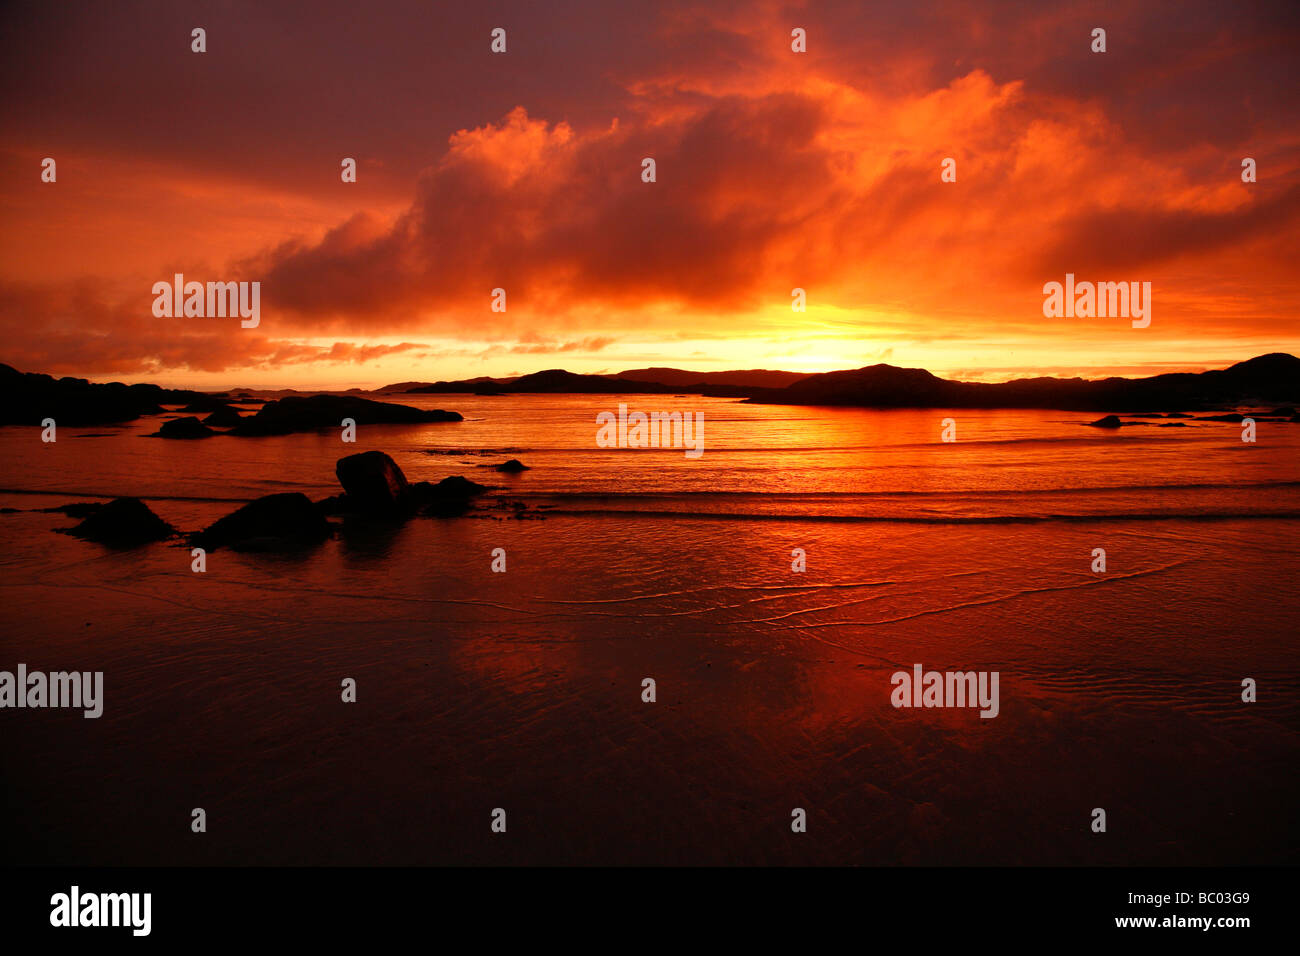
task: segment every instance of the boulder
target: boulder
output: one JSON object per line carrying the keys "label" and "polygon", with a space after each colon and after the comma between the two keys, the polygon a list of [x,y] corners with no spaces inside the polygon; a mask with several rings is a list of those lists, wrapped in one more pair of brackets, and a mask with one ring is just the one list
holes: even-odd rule
{"label": "boulder", "polygon": [[519,473],[530,468],[517,459],[511,459],[503,463],[493,466],[495,471],[506,473]]}
{"label": "boulder", "polygon": [[370,512],[395,512],[403,510],[407,507],[408,482],[400,468],[391,457],[380,451],[370,451],[340,458],[336,464],[336,475],[344,490],[347,506],[352,510]]}
{"label": "boulder", "polygon": [[220,519],[208,528],[192,536],[191,541],[194,546],[212,550],[221,547],[229,547],[235,550],[254,551],[287,550],[315,545],[330,535],[330,526],[323,515],[303,493],[294,492],[273,494],[255,500]]}
{"label": "boulder", "polygon": [[474,497],[488,490],[486,486],[460,476],[451,476],[436,484],[424,481],[409,486],[409,499],[426,514],[438,516],[452,516],[462,514],[468,509]]}
{"label": "boulder", "polygon": [[202,420],[204,425],[225,428],[232,428],[239,425],[244,419],[236,409],[228,405],[222,405]]}
{"label": "boulder", "polygon": [[196,417],[188,416],[170,420],[163,423],[158,431],[151,436],[170,439],[196,439],[210,437],[217,433],[205,425]]}
{"label": "boulder", "polygon": [[383,424],[407,424],[463,421],[459,413],[441,410],[426,410],[404,405],[381,402],[345,395],[319,395],[315,396],[292,396],[265,403],[255,415],[244,418],[230,434],[246,436],[278,435],[324,428],[340,428],[343,419],[350,418],[358,425]]}
{"label": "boulder", "polygon": [[1120,428],[1123,424],[1117,416],[1112,414],[1087,424],[1093,427],[1112,429]]}
{"label": "boulder", "polygon": [[115,499],[94,509],[79,525],[66,531],[70,535],[113,546],[128,547],[171,537],[176,531],[169,524],[161,519],[137,498],[125,497]]}

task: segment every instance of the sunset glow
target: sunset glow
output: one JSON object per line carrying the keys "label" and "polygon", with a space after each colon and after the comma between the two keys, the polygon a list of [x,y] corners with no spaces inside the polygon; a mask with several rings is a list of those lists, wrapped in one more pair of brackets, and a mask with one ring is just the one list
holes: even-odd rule
{"label": "sunset glow", "polygon": [[[51,56],[7,43],[3,165],[0,293],[7,361],[22,369],[178,385],[335,387],[518,374],[556,366],[589,373],[663,364],[705,370],[761,366],[813,372],[884,362],[987,382],[1035,374],[1102,376],[1219,367],[1258,353],[1300,350],[1295,316],[1300,137],[1289,34],[1248,8],[1205,23],[1173,4],[1147,3],[1105,12],[1114,40],[1102,63],[1083,42],[1097,5],[995,13],[956,3],[866,13],[851,4],[747,5],[744,16],[671,4],[612,13],[600,5],[566,5],[563,30],[542,9],[521,13],[509,57],[493,57],[447,37],[489,30],[492,13],[445,12],[419,5],[353,20],[348,4],[309,27],[266,11],[215,12],[206,25],[215,42],[204,58],[159,38],[189,32],[191,14],[162,10],[113,46],[94,42],[113,13],[92,6],[35,28],[62,31]],[[1156,321],[1143,331],[1113,319],[1043,319],[1042,284],[1068,273],[1153,283]],[[263,322],[254,330],[214,318],[154,318],[148,288],[174,274],[261,281]],[[794,16],[810,37],[807,55],[789,50]],[[57,184],[40,182],[40,161],[57,158]],[[357,158],[357,183],[339,181],[342,158]],[[1242,157],[1258,162],[1258,182],[1241,182]],[[508,290],[508,311],[489,310],[492,289]],[[657,181],[640,181],[642,158],[656,159]],[[790,311],[793,288],[806,289],[807,312]],[[939,181],[943,159],[955,159],[956,182]],[[279,64],[272,84],[259,71],[267,59]]]}

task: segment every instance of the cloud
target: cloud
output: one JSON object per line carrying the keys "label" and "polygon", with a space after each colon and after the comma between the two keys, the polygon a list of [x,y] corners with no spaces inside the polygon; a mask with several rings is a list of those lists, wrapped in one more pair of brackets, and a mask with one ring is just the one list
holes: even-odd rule
{"label": "cloud", "polygon": [[[184,18],[164,5],[137,2],[128,32],[91,5],[58,22],[29,8],[0,43],[0,75],[31,90],[0,105],[7,142],[0,193],[13,217],[0,300],[9,353],[42,367],[125,372],[374,362],[453,355],[456,339],[470,356],[607,353],[617,343],[718,341],[718,358],[788,342],[791,353],[840,343],[842,355],[950,347],[969,365],[976,345],[1016,338],[1028,363],[1061,364],[1059,352],[1103,334],[1041,320],[1041,284],[1065,272],[1154,281],[1159,325],[1184,343],[1255,339],[1293,343],[1300,131],[1289,51],[1300,34],[1294,7],[1260,0],[1225,11],[1168,2],[997,5],[951,0],[878,8],[836,0],[822,4],[668,2],[649,10],[570,2],[563,17],[528,4],[512,8],[508,56],[487,54],[484,16],[415,3],[389,7],[363,22],[324,15],[305,25],[277,6],[234,4],[213,13],[210,53],[201,59],[173,40]],[[257,331],[151,318],[141,289],[172,272],[262,282],[262,323]],[[58,187],[39,185],[28,168],[46,150],[68,154]],[[339,157],[358,155],[362,176],[353,186],[338,182]],[[1238,165],[1245,154],[1260,160],[1261,182],[1241,184]],[[1089,30],[1105,21],[1110,52],[1090,53]],[[789,51],[791,25],[808,29],[809,53]],[[809,312],[789,311],[793,287],[807,290]],[[957,160],[957,183],[939,182],[942,158]],[[494,288],[507,290],[507,312],[489,311]],[[641,182],[643,158],[656,159],[657,182]],[[111,262],[111,277],[88,280],[85,268]],[[208,117],[175,136],[176,115]],[[264,63],[277,63],[277,83],[267,84]]]}

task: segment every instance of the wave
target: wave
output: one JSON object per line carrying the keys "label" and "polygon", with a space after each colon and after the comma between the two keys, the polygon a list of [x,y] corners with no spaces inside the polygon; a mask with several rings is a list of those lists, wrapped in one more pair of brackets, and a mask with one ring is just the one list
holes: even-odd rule
{"label": "wave", "polygon": [[[937,440],[918,442],[894,442],[867,444],[802,445],[765,445],[759,444],[732,446],[714,444],[706,438],[703,451],[708,455],[723,453],[734,454],[818,453],[835,452],[891,452],[903,449],[948,449],[955,446],[966,447],[1015,445],[1050,445],[1091,446],[1100,440],[1116,437],[1112,432],[1094,429],[1089,433],[1074,437],[1054,436],[964,440],[954,443]],[[603,447],[593,444],[578,446],[551,445],[497,449],[413,449],[418,453],[433,455],[471,455],[499,453],[544,455],[560,453],[598,455],[625,454],[683,454],[684,446],[663,445],[652,447]],[[1132,435],[1123,436],[1130,442],[1139,441],[1151,443],[1185,442],[1188,436],[1185,431],[1178,435],[1144,433],[1140,436]]]}
{"label": "wave", "polygon": [[1204,522],[1242,520],[1300,520],[1300,510],[1191,512],[1050,514],[963,516],[855,515],[802,514],[797,512],[773,513],[706,511],[594,508],[590,509],[548,509],[542,513],[546,516],[585,517],[636,517],[749,521],[797,521],[802,522],[925,525],[995,525],[1036,524],[1056,522],[1104,522],[1171,521]]}
{"label": "wave", "polygon": [[1267,482],[1177,483],[1033,489],[957,489],[926,491],[902,490],[861,492],[854,491],[767,492],[747,490],[691,490],[625,492],[554,491],[509,492],[509,497],[525,499],[542,498],[573,500],[641,499],[658,500],[716,498],[720,499],[797,500],[824,498],[848,499],[903,498],[1018,497],[1024,496],[1086,494],[1110,492],[1141,492],[1163,490],[1250,490],[1286,488],[1300,488],[1300,481],[1271,481]]}

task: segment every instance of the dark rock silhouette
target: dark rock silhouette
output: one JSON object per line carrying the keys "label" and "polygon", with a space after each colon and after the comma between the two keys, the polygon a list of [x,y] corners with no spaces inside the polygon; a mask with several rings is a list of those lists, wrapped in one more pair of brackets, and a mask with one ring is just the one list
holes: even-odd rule
{"label": "dark rock silhouette", "polygon": [[332,516],[342,514],[347,510],[348,503],[345,495],[334,495],[313,503],[313,507],[315,507],[319,513],[325,516]]}
{"label": "dark rock silhouette", "polygon": [[379,451],[368,451],[339,459],[336,464],[336,475],[344,490],[344,507],[351,510],[392,513],[410,509],[407,481],[399,466],[386,453]]}
{"label": "dark rock silhouette", "polygon": [[255,500],[220,519],[208,528],[192,536],[191,541],[194,546],[212,550],[222,547],[245,551],[289,550],[314,545],[330,535],[330,527],[324,517],[306,496],[299,492],[272,494]]}
{"label": "dark rock silhouette", "polygon": [[95,506],[93,511],[75,528],[67,529],[66,533],[80,538],[118,547],[130,547],[171,537],[176,532],[171,526],[156,515],[140,499],[129,497],[115,498],[106,504]]}
{"label": "dark rock silhouette", "polygon": [[460,476],[452,476],[434,484],[427,481],[409,483],[398,465],[386,454],[377,450],[340,458],[336,464],[336,473],[345,493],[316,502],[315,508],[321,515],[358,514],[403,520],[417,513],[446,516],[462,514],[469,509],[473,498],[489,489],[485,486]]}
{"label": "dark rock silhouette", "polygon": [[84,518],[98,511],[104,507],[104,502],[76,502],[70,504],[38,509],[41,513],[61,513],[74,518]]}
{"label": "dark rock silhouette", "polygon": [[509,459],[506,462],[493,466],[494,470],[505,473],[519,473],[530,468],[517,459]]}
{"label": "dark rock silhouette", "polygon": [[435,484],[427,482],[419,482],[410,486],[410,498],[425,514],[437,516],[453,516],[465,513],[469,508],[474,497],[488,490],[488,487],[460,476],[451,476]]}
{"label": "dark rock silhouette", "polygon": [[197,417],[187,416],[166,421],[160,427],[159,431],[152,436],[170,439],[197,439],[211,437],[217,433],[202,423]]}
{"label": "dark rock silhouette", "polygon": [[45,418],[53,418],[57,425],[77,427],[131,421],[143,415],[161,413],[163,404],[182,404],[204,397],[202,393],[186,390],[171,390],[148,384],[126,385],[122,383],[93,384],[84,379],[66,377],[57,379],[45,374],[20,372],[7,365],[0,364],[0,425],[40,425]]}
{"label": "dark rock silhouette", "polygon": [[1086,424],[1092,427],[1115,429],[1119,428],[1124,424],[1116,415],[1109,415],[1100,419]]}
{"label": "dark rock silhouette", "polygon": [[237,426],[244,420],[242,415],[231,406],[223,404],[202,420],[204,425],[223,428],[231,428]]}
{"label": "dark rock silhouette", "polygon": [[245,436],[279,435],[325,428],[340,428],[343,418],[350,418],[360,425],[383,424],[409,424],[431,422],[454,422],[463,420],[459,413],[441,410],[424,410],[405,405],[386,403],[345,395],[318,395],[314,396],[291,396],[265,403],[254,416],[244,418],[229,434]]}

